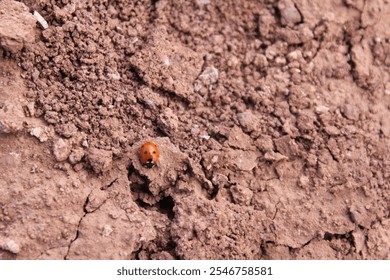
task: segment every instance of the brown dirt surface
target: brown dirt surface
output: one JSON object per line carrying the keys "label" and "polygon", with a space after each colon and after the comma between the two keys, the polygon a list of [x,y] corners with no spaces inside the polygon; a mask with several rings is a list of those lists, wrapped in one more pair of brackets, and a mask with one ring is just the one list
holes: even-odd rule
{"label": "brown dirt surface", "polygon": [[[314,0],[194,0],[188,1],[156,0],[127,1],[23,0],[0,0],[0,259],[390,259],[390,2],[385,0]],[[160,157],[155,167],[149,169],[141,165],[138,156],[140,145],[151,140],[159,147]],[[50,26],[45,30],[33,15],[36,10]]]}

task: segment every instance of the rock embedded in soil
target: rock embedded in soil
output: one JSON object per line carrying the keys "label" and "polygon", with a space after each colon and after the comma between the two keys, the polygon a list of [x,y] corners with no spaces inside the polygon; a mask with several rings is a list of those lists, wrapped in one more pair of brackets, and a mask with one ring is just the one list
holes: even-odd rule
{"label": "rock embedded in soil", "polygon": [[30,135],[35,137],[42,143],[47,141],[48,139],[48,134],[45,128],[43,127],[34,127],[29,130]]}
{"label": "rock embedded in soil", "polygon": [[212,183],[217,186],[219,187],[223,187],[228,184],[229,179],[226,175],[215,172],[212,177]]}
{"label": "rock embedded in soil", "polygon": [[7,92],[4,96],[2,90],[0,83],[0,98],[1,96],[0,103],[0,134],[15,134],[23,129],[23,122],[25,119],[21,104],[13,101],[12,92],[10,92],[9,96]]}
{"label": "rock embedded in soil", "polygon": [[312,30],[306,26],[300,26],[296,29],[298,30],[286,28],[279,31],[278,33],[280,37],[280,39],[287,43],[288,45],[301,44],[311,42],[309,41],[313,39],[314,35]]}
{"label": "rock embedded in soil", "polygon": [[359,109],[356,105],[347,103],[347,104],[344,105],[341,111],[342,111],[343,114],[347,119],[357,121],[359,118]]}
{"label": "rock embedded in soil", "polygon": [[0,240],[0,249],[10,252],[14,254],[18,254],[20,251],[20,247],[14,240],[10,239],[5,239],[7,240]]}
{"label": "rock embedded in soil", "polygon": [[204,69],[204,70],[199,76],[197,80],[194,85],[194,88],[197,92],[201,90],[203,86],[207,88],[210,88],[211,85],[216,83],[218,81],[219,75],[219,70],[213,66],[209,66]]}
{"label": "rock embedded in soil", "polygon": [[356,224],[365,228],[370,228],[372,223],[375,221],[375,214],[371,213],[368,209],[359,203],[355,204],[354,204],[349,207],[349,211],[352,221],[356,223]]}
{"label": "rock embedded in soil", "polygon": [[294,2],[290,0],[280,0],[277,6],[281,14],[282,20],[281,20],[283,25],[293,26],[294,25],[301,22],[302,18],[300,13],[295,6]]}
{"label": "rock embedded in soil", "polygon": [[53,152],[54,156],[57,161],[63,161],[67,159],[71,152],[71,148],[68,142],[65,140],[61,138],[59,138],[53,145]]}
{"label": "rock embedded in soil", "polygon": [[34,12],[33,14],[36,19],[40,25],[43,29],[47,29],[49,27],[47,22],[42,16],[39,12],[35,11]]}
{"label": "rock embedded in soil", "polygon": [[66,20],[68,20],[72,18],[72,14],[76,11],[76,3],[72,1],[69,3],[62,8],[58,8],[56,5],[54,9],[54,14],[56,18],[57,19],[61,21],[66,22]]}
{"label": "rock embedded in soil", "polygon": [[217,82],[219,77],[219,73],[218,69],[213,66],[208,66],[201,74],[198,78],[201,82],[206,85],[210,85],[215,83]]}
{"label": "rock embedded in soil", "polygon": [[254,169],[252,168],[255,168],[257,164],[257,160],[260,154],[258,151],[250,151],[234,150],[230,150],[226,153],[227,165],[231,170],[246,171],[250,171]]}

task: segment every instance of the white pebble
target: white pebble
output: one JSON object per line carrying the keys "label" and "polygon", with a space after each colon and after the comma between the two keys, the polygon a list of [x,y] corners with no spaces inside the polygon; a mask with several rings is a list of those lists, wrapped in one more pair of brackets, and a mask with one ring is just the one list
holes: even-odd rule
{"label": "white pebble", "polygon": [[206,85],[208,85],[216,83],[219,77],[219,70],[212,66],[208,66],[202,73],[199,77],[199,81],[200,80]]}
{"label": "white pebble", "polygon": [[102,233],[103,237],[108,237],[113,231],[112,227],[110,225],[106,224],[103,227],[103,231]]}
{"label": "white pebble", "polygon": [[43,29],[47,29],[48,28],[48,24],[46,20],[36,11],[35,10],[33,14]]}
{"label": "white pebble", "polygon": [[53,148],[53,153],[57,161],[63,161],[67,159],[71,152],[71,150],[69,144],[61,138],[54,143]]}
{"label": "white pebble", "polygon": [[42,127],[36,127],[29,130],[30,135],[35,137],[42,143],[47,141],[48,139],[48,137],[46,133]]}
{"label": "white pebble", "polygon": [[7,251],[12,253],[14,254],[18,254],[20,252],[20,248],[19,245],[13,240],[9,239],[5,241],[1,241],[0,239],[0,248]]}

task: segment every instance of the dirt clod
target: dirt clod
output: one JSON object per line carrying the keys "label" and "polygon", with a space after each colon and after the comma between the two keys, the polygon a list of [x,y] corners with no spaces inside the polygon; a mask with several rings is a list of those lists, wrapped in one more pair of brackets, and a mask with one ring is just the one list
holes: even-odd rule
{"label": "dirt clod", "polygon": [[88,150],[88,152],[87,157],[90,164],[95,173],[99,174],[109,170],[111,168],[112,164],[112,153],[111,151],[107,151],[95,148],[92,148]]}
{"label": "dirt clod", "polygon": [[129,60],[137,70],[142,79],[153,88],[159,88],[173,93],[187,100],[193,100],[193,90],[192,85],[199,74],[202,64],[201,56],[179,43],[172,42],[167,36],[166,30],[159,30],[151,35],[144,48]]}

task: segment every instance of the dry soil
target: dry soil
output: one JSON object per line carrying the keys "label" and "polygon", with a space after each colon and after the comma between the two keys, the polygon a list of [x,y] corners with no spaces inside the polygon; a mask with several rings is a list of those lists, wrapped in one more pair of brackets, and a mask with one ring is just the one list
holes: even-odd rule
{"label": "dry soil", "polygon": [[[314,0],[196,0],[186,1],[164,0],[117,1],[91,0],[0,0],[0,259],[390,259],[390,16],[390,2],[386,0]],[[161,155],[156,166],[148,170],[139,163],[138,149],[147,140],[156,142]],[[33,14],[36,10],[50,26],[45,30]]]}

